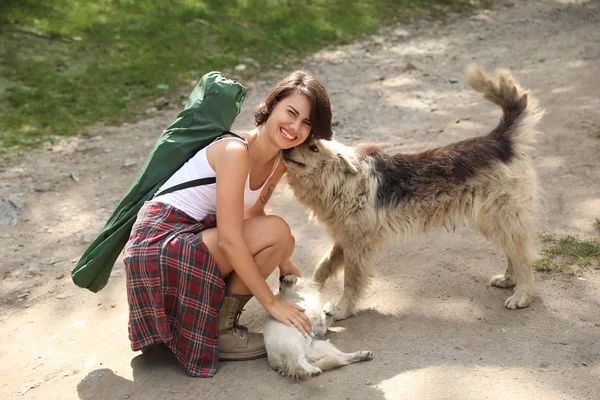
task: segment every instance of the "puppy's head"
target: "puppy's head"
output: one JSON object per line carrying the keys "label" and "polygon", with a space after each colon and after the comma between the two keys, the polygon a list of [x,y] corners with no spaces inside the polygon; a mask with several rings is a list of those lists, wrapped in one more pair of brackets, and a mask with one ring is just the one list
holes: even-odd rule
{"label": "puppy's head", "polygon": [[352,149],[336,141],[332,140],[311,139],[296,147],[284,151],[283,159],[287,169],[290,186],[308,184],[308,185],[321,187],[316,183],[324,179],[339,178],[349,174],[352,175],[358,173],[355,165],[354,154]]}

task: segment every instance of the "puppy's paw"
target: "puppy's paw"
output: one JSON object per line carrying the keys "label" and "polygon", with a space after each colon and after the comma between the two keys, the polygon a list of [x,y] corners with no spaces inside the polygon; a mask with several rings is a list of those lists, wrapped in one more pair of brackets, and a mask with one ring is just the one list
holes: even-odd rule
{"label": "puppy's paw", "polygon": [[365,361],[372,360],[374,356],[372,352],[370,351],[360,351],[360,359],[361,361]]}
{"label": "puppy's paw", "polygon": [[282,376],[287,376],[288,374],[288,372],[280,365],[275,364],[271,364],[271,368],[277,373]]}
{"label": "puppy's paw", "polygon": [[316,368],[316,367],[309,371],[306,371],[306,375],[313,378],[316,377],[320,376],[322,374],[322,370],[320,368]]}
{"label": "puppy's paw", "polygon": [[335,306],[332,302],[328,302],[324,305],[323,310],[324,314],[329,317],[333,317],[335,314],[335,310],[336,310]]}
{"label": "puppy's paw", "polygon": [[283,276],[284,275],[280,276],[280,286],[292,286],[296,284],[298,279],[296,275],[287,275]]}
{"label": "puppy's paw", "polygon": [[515,309],[524,308],[529,306],[531,300],[528,294],[518,290],[514,290],[516,292],[505,301],[505,307],[508,309]]}
{"label": "puppy's paw", "polygon": [[297,276],[293,275],[282,275],[279,279],[280,283],[279,288],[279,292],[282,294],[291,292],[295,291],[296,287],[297,280]]}
{"label": "puppy's paw", "polygon": [[490,281],[490,286],[492,286],[500,288],[507,288],[514,287],[516,283],[514,277],[510,275],[506,275],[500,274],[502,275],[497,275],[493,277]]}

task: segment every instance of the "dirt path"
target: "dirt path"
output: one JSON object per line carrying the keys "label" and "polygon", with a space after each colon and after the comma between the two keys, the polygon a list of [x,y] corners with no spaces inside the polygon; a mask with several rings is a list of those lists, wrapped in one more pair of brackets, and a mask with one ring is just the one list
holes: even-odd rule
{"label": "dirt path", "polygon": [[[470,230],[432,233],[405,244],[391,246],[379,256],[371,290],[361,303],[359,316],[340,323],[329,339],[344,350],[372,350],[376,358],[370,362],[352,365],[300,383],[282,378],[270,370],[266,360],[222,363],[215,379],[190,379],[167,353],[144,356],[129,349],[123,263],[118,261],[108,286],[98,294],[75,288],[68,277],[71,268],[114,208],[162,129],[174,119],[176,111],[171,109],[143,122],[117,127],[98,127],[91,137],[28,155],[0,168],[0,198],[22,208],[18,225],[3,225],[0,234],[0,336],[0,398],[47,399],[289,399],[314,398],[341,399],[598,399],[600,391],[600,275],[597,270],[580,277],[536,273],[533,303],[529,309],[508,312],[502,305],[508,292],[486,287],[489,278],[503,269],[504,257]],[[424,22],[394,27],[371,40],[321,52],[304,63],[322,78],[332,97],[338,139],[346,143],[376,140],[410,153],[483,133],[496,124],[500,112],[467,88],[461,71],[474,61],[489,68],[508,67],[547,110],[535,160],[547,198],[547,212],[540,216],[540,227],[553,232],[592,236],[594,218],[600,216],[600,139],[591,134],[600,130],[600,1],[532,0],[500,4],[477,16],[449,16],[444,23]],[[273,199],[273,212],[287,216],[297,238],[296,262],[309,274],[329,243],[321,228],[306,222],[306,213],[282,190]],[[283,72],[263,82],[248,83],[249,93],[236,130],[250,129],[252,108]],[[262,326],[263,311],[253,299],[243,321],[256,330]],[[339,277],[325,285],[324,300],[340,298],[342,282]]]}

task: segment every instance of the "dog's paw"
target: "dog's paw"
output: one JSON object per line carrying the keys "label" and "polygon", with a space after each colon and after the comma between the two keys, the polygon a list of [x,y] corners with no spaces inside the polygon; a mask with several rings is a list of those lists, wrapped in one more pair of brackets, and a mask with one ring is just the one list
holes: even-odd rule
{"label": "dog's paw", "polygon": [[335,314],[335,310],[336,310],[335,306],[332,302],[328,302],[324,305],[323,310],[324,314],[329,317],[333,317]]}
{"label": "dog's paw", "polygon": [[354,312],[336,310],[333,317],[334,321],[339,321],[347,319],[354,315]]}
{"label": "dog's paw", "polygon": [[287,275],[283,276],[284,275],[280,276],[280,285],[283,286],[291,286],[296,285],[298,279],[296,275]]}
{"label": "dog's paw", "polygon": [[531,300],[529,295],[516,290],[514,294],[508,298],[505,302],[505,307],[508,309],[515,309],[524,308],[529,306]]}
{"label": "dog's paw", "polygon": [[320,376],[322,374],[322,370],[320,368],[316,368],[316,367],[309,371],[306,371],[306,375],[313,378],[316,377]]}
{"label": "dog's paw", "polygon": [[333,317],[334,321],[338,321],[346,319],[356,314],[353,307],[346,306],[342,301],[335,306],[334,316]]}
{"label": "dog's paw", "polygon": [[361,361],[365,361],[372,360],[374,356],[372,351],[360,351],[360,359]]}
{"label": "dog's paw", "polygon": [[501,275],[497,275],[493,277],[490,281],[490,286],[492,286],[500,288],[507,288],[514,287],[516,283],[514,277],[510,275],[506,275],[502,274]]}
{"label": "dog's paw", "polygon": [[271,368],[277,373],[282,376],[287,376],[288,374],[288,373],[281,365],[275,364],[271,364]]}

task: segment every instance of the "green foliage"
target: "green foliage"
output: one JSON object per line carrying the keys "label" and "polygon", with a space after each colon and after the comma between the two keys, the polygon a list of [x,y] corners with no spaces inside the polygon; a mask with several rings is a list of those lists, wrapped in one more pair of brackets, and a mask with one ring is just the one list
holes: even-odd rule
{"label": "green foliage", "polygon": [[[30,147],[57,137],[85,133],[86,127],[97,122],[113,123],[138,118],[152,100],[162,96],[173,97],[191,81],[212,70],[228,71],[249,56],[260,64],[260,69],[271,69],[276,63],[289,67],[302,57],[328,45],[347,43],[361,35],[375,32],[382,24],[417,15],[424,11],[443,12],[450,8],[476,5],[481,1],[469,0],[374,0],[370,1],[320,0],[295,1],[277,0],[3,0],[0,6],[0,119],[4,122],[0,136],[0,149]],[[255,75],[258,71],[250,65],[240,78]]]}
{"label": "green foliage", "polygon": [[[559,236],[543,232],[540,236],[544,247],[540,254],[540,259],[533,265],[536,270],[548,272],[563,272],[574,275],[588,268],[600,268],[600,241],[594,240],[582,240],[570,235],[565,235]],[[600,224],[600,222],[597,218],[597,224]]]}

